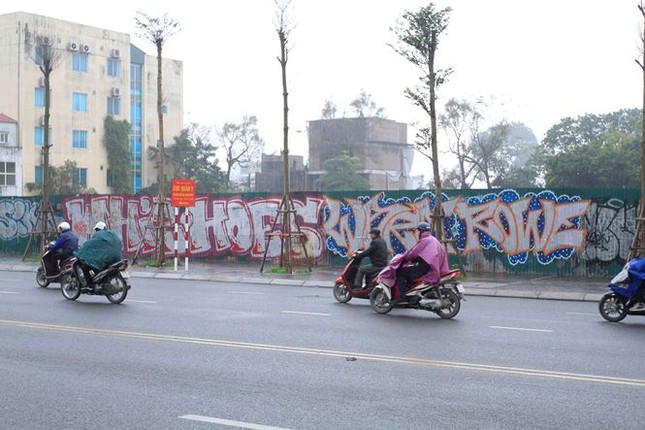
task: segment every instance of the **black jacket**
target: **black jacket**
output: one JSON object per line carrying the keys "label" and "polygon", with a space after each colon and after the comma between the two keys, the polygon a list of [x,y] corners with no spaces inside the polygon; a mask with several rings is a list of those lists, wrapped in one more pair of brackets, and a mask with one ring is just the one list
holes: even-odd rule
{"label": "black jacket", "polygon": [[361,258],[369,257],[372,265],[379,267],[385,267],[389,260],[389,252],[387,246],[385,242],[380,236],[372,240],[368,248],[357,255]]}

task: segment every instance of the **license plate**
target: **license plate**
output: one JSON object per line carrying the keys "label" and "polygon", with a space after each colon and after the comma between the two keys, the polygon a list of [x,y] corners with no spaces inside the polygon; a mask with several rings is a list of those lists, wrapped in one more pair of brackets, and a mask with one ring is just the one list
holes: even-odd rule
{"label": "license plate", "polygon": [[460,294],[464,294],[464,289],[462,285],[463,284],[456,284],[456,288],[457,290]]}
{"label": "license plate", "polygon": [[130,276],[129,272],[126,270],[122,271],[121,272],[121,276],[125,279],[130,278]]}

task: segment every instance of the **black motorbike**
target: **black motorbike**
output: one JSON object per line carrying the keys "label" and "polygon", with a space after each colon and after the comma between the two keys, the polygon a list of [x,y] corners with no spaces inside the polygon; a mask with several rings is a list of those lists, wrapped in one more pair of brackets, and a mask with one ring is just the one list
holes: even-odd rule
{"label": "black motorbike", "polygon": [[57,263],[57,272],[52,276],[47,276],[44,258],[52,252],[48,247],[41,257],[40,265],[36,272],[36,281],[39,286],[44,288],[48,287],[50,283],[61,283],[64,273],[70,270],[77,257],[70,257],[62,260]]}
{"label": "black motorbike", "polygon": [[365,277],[363,284],[360,289],[354,289],[354,281],[361,263],[361,259],[356,256],[360,250],[351,256],[340,275],[336,280],[333,289],[333,295],[336,300],[341,303],[347,303],[353,298],[369,299],[369,296],[372,290],[377,283],[377,274]]}
{"label": "black motorbike", "polygon": [[64,272],[61,287],[61,292],[66,299],[73,301],[77,299],[81,294],[105,296],[111,303],[120,304],[126,299],[128,291],[131,287],[129,282],[128,263],[128,259],[123,259],[96,273],[92,269],[89,272],[91,278],[87,279],[79,261],[75,261],[70,269]]}

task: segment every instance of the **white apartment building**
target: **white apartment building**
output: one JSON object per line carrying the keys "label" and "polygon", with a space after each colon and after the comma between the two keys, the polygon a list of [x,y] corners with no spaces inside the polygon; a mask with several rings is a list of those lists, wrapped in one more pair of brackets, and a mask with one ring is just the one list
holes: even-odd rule
{"label": "white apartment building", "polygon": [[[105,117],[110,114],[117,120],[127,120],[131,126],[130,147],[133,172],[132,183],[134,192],[157,182],[157,171],[154,162],[148,159],[148,148],[156,146],[159,139],[157,113],[157,58],[146,54],[129,42],[131,37],[127,34],[22,12],[0,15],[0,82],[3,88],[3,95],[0,99],[0,195],[31,195],[32,185],[43,181],[42,152],[44,141],[44,84],[43,75],[38,66],[39,59],[35,47],[26,42],[35,37],[46,38],[59,57],[50,77],[50,166],[62,166],[67,159],[77,162],[77,179],[85,188],[92,188],[99,193],[110,193],[110,175],[106,149],[103,143]],[[164,59],[162,64],[164,128],[165,145],[171,144],[183,127],[183,63],[176,60]]]}

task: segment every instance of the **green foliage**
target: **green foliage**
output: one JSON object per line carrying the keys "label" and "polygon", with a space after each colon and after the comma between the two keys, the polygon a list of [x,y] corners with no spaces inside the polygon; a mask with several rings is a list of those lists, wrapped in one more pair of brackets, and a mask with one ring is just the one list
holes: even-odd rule
{"label": "green foliage", "polygon": [[[174,177],[185,179],[194,179],[196,183],[196,192],[201,194],[208,193],[218,193],[227,191],[227,185],[225,177],[218,165],[215,155],[218,148],[209,142],[210,137],[208,129],[192,123],[188,128],[184,128],[174,139],[174,144],[164,148],[165,152],[165,162],[174,172]],[[157,186],[153,183],[153,187],[149,187],[145,191],[149,193],[157,191]],[[156,158],[156,147],[152,157]],[[165,189],[170,190],[169,186]]]}
{"label": "green foliage", "polygon": [[130,124],[125,120],[116,120],[111,116],[106,116],[104,123],[104,127],[105,133],[103,138],[103,142],[106,148],[108,157],[108,173],[111,177],[112,181],[111,187],[113,192],[129,194],[132,193],[132,187],[133,183],[132,179],[133,175],[132,163],[130,153],[130,146],[129,139],[131,128]]}
{"label": "green foliage", "polygon": [[[76,162],[71,160],[66,160],[63,166],[58,167],[54,166],[49,166],[49,194],[58,195],[94,194],[97,192],[92,188],[86,188],[81,185],[79,179],[79,175]],[[42,190],[42,184],[34,184],[32,183],[27,185],[30,191],[35,190]]]}
{"label": "green foliage", "polygon": [[641,111],[637,109],[624,109],[619,111],[602,115],[589,114],[578,118],[566,118],[548,131],[535,158],[537,164],[544,173],[545,187],[600,188],[640,188],[641,161],[640,132],[642,117]]}
{"label": "green foliage", "polygon": [[320,183],[324,191],[331,190],[365,190],[369,189],[369,182],[357,172],[360,165],[360,161],[358,157],[350,156],[348,152],[344,151],[339,156],[328,159],[321,164],[325,172],[320,178]]}

